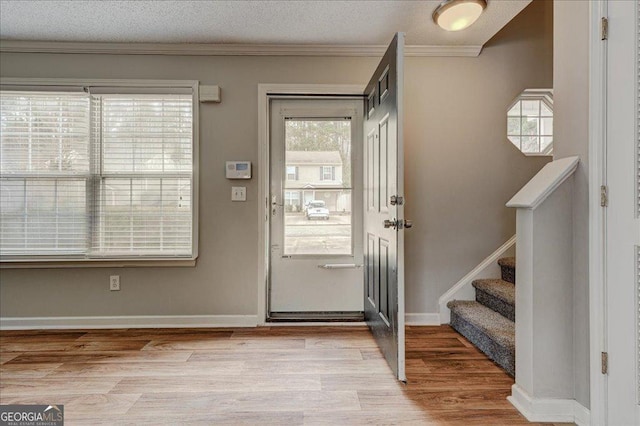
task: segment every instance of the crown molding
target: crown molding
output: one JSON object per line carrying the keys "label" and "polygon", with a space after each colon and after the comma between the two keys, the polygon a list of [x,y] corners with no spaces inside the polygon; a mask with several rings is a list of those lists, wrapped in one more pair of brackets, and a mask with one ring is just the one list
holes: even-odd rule
{"label": "crown molding", "polygon": [[[284,45],[268,44],[183,44],[161,43],[102,43],[80,42],[20,41],[8,40],[0,40],[0,52],[13,53],[54,53],[77,54],[113,54],[136,55],[176,55],[199,56],[344,56],[379,57],[383,55],[386,50],[387,46],[377,45],[304,45],[288,44]],[[462,46],[434,46],[417,45],[405,47],[405,55],[411,57],[477,57],[482,49],[482,45]]]}

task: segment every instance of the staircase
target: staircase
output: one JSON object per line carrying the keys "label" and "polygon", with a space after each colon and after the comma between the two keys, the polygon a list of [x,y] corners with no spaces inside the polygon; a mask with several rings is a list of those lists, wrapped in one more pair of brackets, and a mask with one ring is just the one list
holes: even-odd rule
{"label": "staircase", "polygon": [[501,270],[502,279],[481,279],[473,281],[476,294],[476,301],[450,301],[447,305],[451,312],[450,325],[499,365],[511,376],[515,376],[515,258],[508,257],[497,260]]}

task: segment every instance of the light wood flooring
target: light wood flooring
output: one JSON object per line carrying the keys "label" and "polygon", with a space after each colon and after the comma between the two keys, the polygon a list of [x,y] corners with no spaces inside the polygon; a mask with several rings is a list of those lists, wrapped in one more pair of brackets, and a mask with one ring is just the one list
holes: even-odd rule
{"label": "light wood flooring", "polygon": [[108,425],[121,424],[144,425],[176,424],[239,425],[504,425],[529,424],[507,400],[513,380],[449,326],[407,328],[407,385],[396,382],[367,328],[357,327],[271,327],[244,329],[150,329],[63,331],[0,331],[0,404],[64,404],[66,424]]}

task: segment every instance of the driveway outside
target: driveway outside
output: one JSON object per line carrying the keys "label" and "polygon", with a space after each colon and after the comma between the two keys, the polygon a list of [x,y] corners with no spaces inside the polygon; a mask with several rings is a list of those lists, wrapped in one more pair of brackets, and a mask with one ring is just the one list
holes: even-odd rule
{"label": "driveway outside", "polygon": [[285,214],[285,255],[307,255],[311,254],[330,255],[350,255],[352,250],[351,243],[351,217],[350,213],[342,214],[331,213],[329,220],[308,220],[303,213],[294,213],[290,212]]}

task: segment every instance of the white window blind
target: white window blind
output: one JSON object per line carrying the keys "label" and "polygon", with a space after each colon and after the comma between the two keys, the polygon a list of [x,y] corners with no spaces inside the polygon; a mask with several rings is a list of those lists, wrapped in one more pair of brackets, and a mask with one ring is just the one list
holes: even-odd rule
{"label": "white window blind", "polygon": [[193,257],[193,99],[192,95],[166,93],[156,94],[135,94],[127,87],[127,94],[103,94],[15,91],[1,90],[0,181],[0,253],[4,260],[37,258],[44,255],[88,258]]}
{"label": "white window blind", "polygon": [[76,254],[85,252],[87,244],[86,184],[89,177],[89,137],[90,133],[89,100],[87,94],[32,92],[4,92],[0,92],[0,111],[1,115],[0,138],[0,246],[2,255],[37,255]]}
{"label": "white window blind", "polygon": [[96,98],[97,107],[101,109],[101,120],[102,160],[97,203],[99,223],[94,229],[92,250],[95,254],[119,256],[129,254],[144,255],[189,256],[192,249],[192,210],[191,206],[192,168],[192,97],[184,95],[103,95]]}

